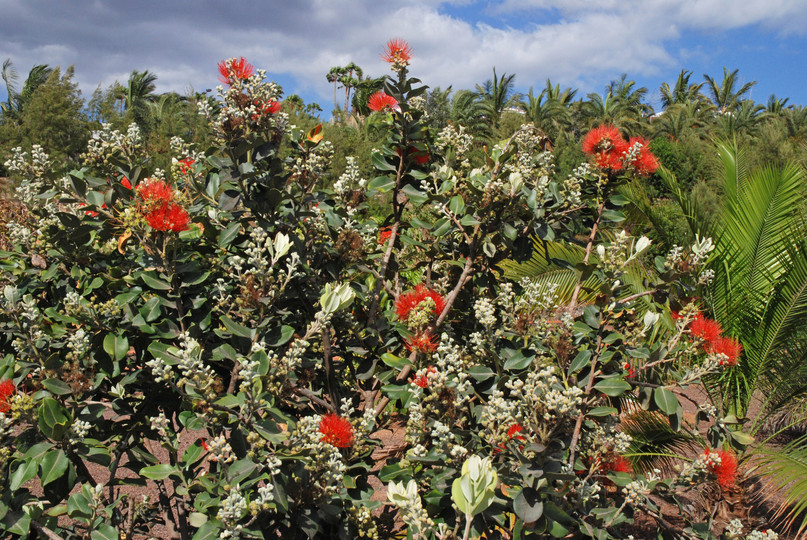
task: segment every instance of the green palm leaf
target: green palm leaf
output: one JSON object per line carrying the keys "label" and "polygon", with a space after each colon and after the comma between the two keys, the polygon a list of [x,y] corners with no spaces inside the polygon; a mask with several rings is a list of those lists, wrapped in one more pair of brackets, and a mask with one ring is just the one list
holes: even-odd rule
{"label": "green palm leaf", "polygon": [[788,527],[792,527],[800,519],[797,531],[798,535],[807,529],[807,517],[804,513],[807,509],[807,437],[802,437],[793,441],[780,450],[765,448],[756,450],[758,458],[754,461],[758,464],[755,474],[765,479],[765,492],[762,496],[778,505],[773,518],[782,518]]}

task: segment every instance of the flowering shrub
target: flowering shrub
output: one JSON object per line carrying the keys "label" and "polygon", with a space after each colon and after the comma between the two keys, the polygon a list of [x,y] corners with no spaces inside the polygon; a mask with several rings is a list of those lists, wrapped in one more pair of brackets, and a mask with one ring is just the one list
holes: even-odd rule
{"label": "flowering shrub", "polygon": [[[302,133],[276,105],[283,91],[241,58],[221,62],[218,107],[200,102],[217,144],[203,152],[175,138],[171,171],[150,170],[135,126],[125,135],[104,128],[89,146],[84,167],[62,178],[52,176],[44,153],[18,154],[6,167],[25,178],[18,194],[31,217],[8,227],[17,245],[3,256],[0,460],[6,488],[0,499],[0,518],[6,533],[114,537],[147,534],[156,522],[181,538],[346,537],[392,535],[378,518],[384,499],[396,509],[411,538],[477,538],[487,531],[517,531],[522,535],[616,537],[638,510],[665,523],[652,496],[672,498],[698,481],[728,482],[709,451],[666,480],[639,458],[646,450],[626,432],[625,419],[639,411],[673,431],[684,429],[678,397],[683,386],[717,374],[732,357],[711,329],[697,330],[695,305],[681,300],[702,294],[706,243],[650,261],[644,287],[630,285],[627,270],[644,258],[649,241],[618,230],[625,201],[613,191],[627,176],[648,173],[658,165],[643,141],[627,141],[611,126],[598,127],[583,142],[592,163],[583,164],[566,179],[555,179],[552,153],[541,150],[542,134],[530,124],[488,150],[483,167],[472,169],[467,158],[470,145],[461,127],[433,133],[421,123],[423,112],[410,104],[426,90],[407,74],[413,53],[405,42],[392,40],[383,56],[394,72],[370,106],[388,128],[388,141],[371,156],[377,177],[364,182],[352,161],[337,186],[323,186],[323,175],[334,152],[318,128]],[[504,279],[500,267],[506,260],[523,260],[550,242],[578,249],[577,282],[565,297],[555,285]],[[742,433],[727,418],[709,428],[711,447],[747,444]],[[396,426],[403,431],[404,447],[381,449],[380,430]],[[390,203],[383,221],[370,216],[365,199],[386,195]],[[133,482],[149,485],[158,498],[137,501],[126,487]],[[678,320],[663,316],[671,307],[679,310]]]}

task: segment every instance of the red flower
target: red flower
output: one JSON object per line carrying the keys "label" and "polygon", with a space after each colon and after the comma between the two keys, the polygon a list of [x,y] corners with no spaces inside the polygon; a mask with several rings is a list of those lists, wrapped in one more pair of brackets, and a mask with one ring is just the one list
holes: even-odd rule
{"label": "red flower", "polygon": [[249,78],[254,72],[254,67],[246,61],[244,57],[232,58],[218,63],[218,67],[220,75],[219,80],[224,84],[230,85],[236,80],[243,80]]}
{"label": "red flower", "polygon": [[179,161],[182,175],[188,172],[192,172],[192,166],[195,162],[195,160],[189,158],[185,158]]}
{"label": "red flower", "polygon": [[137,185],[136,190],[139,196],[147,203],[167,203],[173,198],[174,190],[164,181],[159,179],[149,178]]}
{"label": "red flower", "polygon": [[714,454],[720,458],[720,463],[709,465],[709,470],[717,476],[717,481],[721,488],[726,489],[733,487],[736,481],[737,469],[737,462],[735,454],[731,452],[723,450],[710,450],[708,447],[703,454],[707,456]]}
{"label": "red flower", "polygon": [[0,413],[4,413],[10,411],[9,397],[15,393],[15,387],[13,383],[9,378],[0,382]]}
{"label": "red flower", "polygon": [[641,137],[632,137],[628,142],[628,149],[632,148],[637,143],[643,145],[631,163],[638,173],[644,176],[648,176],[653,173],[658,169],[659,165],[658,159],[653,154],[650,150],[648,141]]}
{"label": "red flower", "polygon": [[189,216],[185,210],[177,204],[172,202],[165,202],[150,211],[144,218],[153,229],[161,231],[168,231],[179,232],[189,229],[188,225],[190,221]]}
{"label": "red flower", "polygon": [[514,438],[518,440],[522,440],[526,439],[522,436],[517,434],[523,431],[523,427],[517,422],[512,424],[508,430],[507,433],[508,438],[512,440]]}
{"label": "red flower", "polygon": [[593,156],[598,167],[615,171],[621,169],[623,165],[622,160],[624,152],[628,149],[628,144],[621,135],[618,129],[613,126],[606,124],[593,129],[583,138],[582,144],[582,148],[585,153]]}
{"label": "red flower", "polygon": [[[430,155],[428,151],[424,150],[422,151],[417,148],[413,146],[408,148],[407,153],[417,164],[422,165],[428,163],[430,160]],[[400,148],[395,150],[399,156],[403,156]]]}
{"label": "red flower", "polygon": [[410,382],[422,388],[427,388],[429,383],[428,378],[428,374],[437,372],[436,367],[431,366],[424,370],[420,370],[417,375],[410,379]]}
{"label": "red flower", "polygon": [[437,350],[438,344],[436,336],[434,336],[432,332],[428,330],[422,333],[404,340],[406,348],[410,351],[417,350],[421,352],[433,352]]}
{"label": "red flower", "polygon": [[132,186],[129,180],[125,175],[121,180],[121,185],[126,188],[130,190],[132,189]]}
{"label": "red flower", "polygon": [[706,347],[707,352],[714,354],[723,354],[728,358],[720,362],[721,365],[733,366],[737,365],[738,359],[742,352],[742,345],[736,340],[730,337],[718,337],[718,338],[708,343]]}
{"label": "red flower", "polygon": [[690,323],[689,328],[690,334],[694,337],[698,337],[709,343],[714,341],[719,338],[722,331],[721,325],[716,321],[704,317],[702,313],[699,313],[694,320]]}
{"label": "red flower", "polygon": [[629,461],[625,458],[615,453],[611,458],[602,462],[599,467],[599,471],[605,474],[612,472],[617,472],[632,473],[632,467]]}
{"label": "red flower", "polygon": [[386,45],[386,51],[380,56],[384,61],[390,63],[400,62],[401,63],[408,64],[411,59],[411,54],[412,52],[408,43],[400,38],[389,39]]}
{"label": "red flower", "polygon": [[383,246],[388,241],[392,234],[391,227],[385,227],[380,230],[379,234],[378,243]]}
{"label": "red flower", "polygon": [[434,315],[439,315],[443,310],[445,306],[445,300],[440,294],[419,284],[415,289],[404,294],[399,297],[395,304],[395,310],[400,321],[406,321],[412,309],[416,307],[423,301],[430,297],[433,300],[436,306],[434,310]]}
{"label": "red flower", "polygon": [[629,378],[634,378],[637,372],[628,361],[623,364],[623,368],[627,371],[627,377]]}
{"label": "red flower", "polygon": [[383,90],[380,90],[371,95],[368,101],[368,108],[373,111],[382,111],[388,109],[393,110],[397,110],[399,109],[397,100],[391,96],[387,95]]}
{"label": "red flower", "polygon": [[199,440],[200,444],[205,451],[209,451],[209,446],[204,438],[200,438]]}
{"label": "red flower", "polygon": [[323,436],[321,440],[338,448],[348,448],[352,446],[354,437],[352,424],[346,419],[332,413],[326,415],[321,418],[319,426],[319,431]]}

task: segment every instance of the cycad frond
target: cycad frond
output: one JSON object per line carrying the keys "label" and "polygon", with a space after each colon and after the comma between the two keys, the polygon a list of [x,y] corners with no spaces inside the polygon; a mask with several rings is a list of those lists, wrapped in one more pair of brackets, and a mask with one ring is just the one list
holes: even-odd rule
{"label": "cycad frond", "polygon": [[801,535],[807,528],[807,475],[807,437],[802,437],[793,441],[779,451],[767,447],[758,449],[756,453],[759,457],[753,461],[758,465],[755,474],[764,479],[765,491],[763,497],[774,503],[776,507],[773,519],[782,519],[788,528],[792,527],[798,523],[797,534]]}

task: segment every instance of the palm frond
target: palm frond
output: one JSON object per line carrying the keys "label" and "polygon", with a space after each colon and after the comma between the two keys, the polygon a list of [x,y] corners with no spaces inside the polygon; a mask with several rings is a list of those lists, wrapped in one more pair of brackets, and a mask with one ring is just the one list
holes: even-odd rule
{"label": "palm frond", "polygon": [[757,457],[753,462],[758,465],[754,473],[764,479],[765,492],[762,496],[776,505],[774,519],[782,519],[788,528],[793,527],[798,521],[797,535],[807,530],[807,462],[807,437],[802,437],[793,441],[780,450],[768,448],[761,448],[756,451]]}
{"label": "palm frond", "polygon": [[634,470],[638,472],[648,472],[656,468],[671,470],[680,456],[695,448],[700,446],[695,437],[684,431],[676,431],[671,427],[667,417],[656,411],[652,412],[638,409],[622,421],[622,431],[632,437],[632,441],[628,453],[624,456],[630,460]]}

